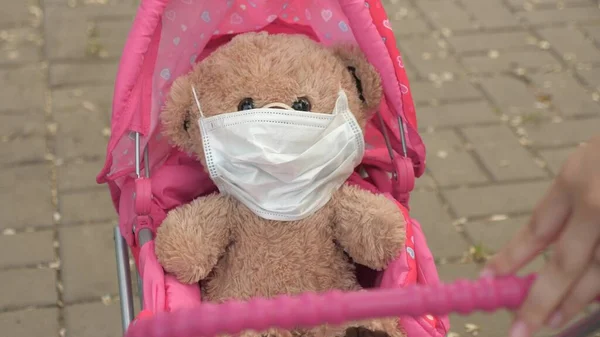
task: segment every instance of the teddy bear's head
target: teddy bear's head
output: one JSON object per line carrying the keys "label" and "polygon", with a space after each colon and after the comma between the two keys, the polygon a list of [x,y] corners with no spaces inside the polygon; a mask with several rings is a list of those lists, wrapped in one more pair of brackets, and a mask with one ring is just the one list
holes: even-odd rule
{"label": "teddy bear's head", "polygon": [[241,34],[217,49],[195,66],[190,73],[177,79],[173,84],[162,117],[164,133],[182,150],[195,153],[202,162],[204,157],[198,121],[200,114],[195,102],[191,87],[196,89],[204,116],[208,117],[220,114],[258,108],[275,103],[284,104],[297,110],[331,114],[334,109],[340,87],[346,92],[350,109],[363,129],[372,112],[379,106],[382,94],[380,78],[358,47],[342,45],[327,48],[303,35],[276,34],[272,35],[262,32]]}

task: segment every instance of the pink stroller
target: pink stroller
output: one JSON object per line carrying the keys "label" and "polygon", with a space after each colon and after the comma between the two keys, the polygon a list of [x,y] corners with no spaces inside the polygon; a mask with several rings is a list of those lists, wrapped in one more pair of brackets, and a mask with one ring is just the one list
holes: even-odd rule
{"label": "pink stroller", "polygon": [[105,165],[97,179],[99,183],[108,183],[119,219],[115,234],[123,326],[125,331],[134,318],[132,288],[127,248],[131,248],[137,267],[142,310],[128,333],[138,336],[202,336],[225,332],[234,333],[247,329],[263,329],[272,325],[284,327],[311,325],[377,316],[399,316],[399,323],[408,336],[445,336],[449,327],[447,313],[453,310],[464,312],[475,310],[517,306],[531,280],[510,278],[478,284],[459,284],[445,288],[439,284],[437,272],[419,223],[413,219],[406,226],[406,248],[384,272],[364,271],[358,277],[377,290],[351,294],[306,295],[299,297],[218,305],[201,304],[200,287],[178,283],[173,276],[165,274],[154,253],[154,233],[170,209],[216,190],[199,162],[174,148],[162,137],[158,116],[172,81],[190,70],[193,64],[205,58],[213,49],[205,48],[209,42],[228,40],[218,38],[246,32],[265,30],[278,32],[280,26],[297,33],[311,31],[323,45],[342,41],[357,44],[381,74],[385,97],[375,118],[368,123],[365,136],[368,146],[360,168],[347,182],[394,199],[408,220],[409,195],[416,179],[425,170],[425,149],[417,130],[416,116],[407,78],[389,21],[379,0],[143,0],[140,5],[122,57],[114,95],[111,133]]}

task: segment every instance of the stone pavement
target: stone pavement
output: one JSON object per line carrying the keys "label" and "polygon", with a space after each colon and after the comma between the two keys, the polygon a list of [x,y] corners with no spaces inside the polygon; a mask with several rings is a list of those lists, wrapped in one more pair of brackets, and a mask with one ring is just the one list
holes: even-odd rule
{"label": "stone pavement", "polygon": [[[407,66],[417,104],[421,130],[428,147],[428,172],[418,183],[412,198],[413,215],[422,223],[444,280],[477,276],[481,261],[505,242],[517,227],[521,226],[565,158],[575,147],[600,129],[600,14],[596,0],[387,0],[386,5]],[[114,76],[121,50],[138,2],[133,0],[0,0],[0,171],[0,212],[5,215],[0,226],[0,329],[6,336],[120,337],[120,325],[112,231],[116,218],[106,186],[96,186],[95,177],[102,165],[107,138]],[[453,336],[506,336],[511,315],[501,312],[491,315],[453,316]],[[527,270],[535,270],[544,261],[537,259]]]}

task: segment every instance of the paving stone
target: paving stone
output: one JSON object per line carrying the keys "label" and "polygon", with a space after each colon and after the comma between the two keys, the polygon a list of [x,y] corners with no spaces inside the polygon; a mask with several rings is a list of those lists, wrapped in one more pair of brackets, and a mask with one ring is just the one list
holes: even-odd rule
{"label": "paving stone", "polygon": [[93,84],[89,86],[78,86],[74,88],[57,88],[52,90],[52,107],[53,111],[61,112],[65,111],[84,110],[102,111],[111,109],[114,86],[110,85]]}
{"label": "paving stone", "polygon": [[600,124],[600,118],[592,118],[594,119],[569,120],[559,123],[544,124],[541,126],[525,126],[529,139],[533,142],[533,146],[538,147],[552,147],[569,145],[570,146],[575,146],[582,142],[586,141],[598,134],[598,127]]}
{"label": "paving stone", "polygon": [[588,37],[589,37],[595,41],[596,43],[600,43],[600,25],[592,25],[588,26],[585,26],[581,27],[586,33]]}
{"label": "paving stone", "polygon": [[[44,10],[48,22],[45,26],[46,52],[49,60],[64,58],[82,58],[87,56],[86,49],[88,42],[88,28],[89,22],[86,17],[76,12],[67,10],[60,7],[50,6]],[[64,22],[70,22],[66,26]]]}
{"label": "paving stone", "polygon": [[58,167],[58,185],[60,191],[67,191],[75,189],[83,189],[97,187],[98,185],[95,178],[103,164],[103,160],[84,161],[82,160],[72,160]]}
{"label": "paving stone", "polygon": [[494,113],[494,109],[485,101],[476,101],[474,102],[463,102],[433,106],[423,106],[418,109],[419,127],[424,128],[431,127],[435,128],[440,127],[448,127],[468,124],[487,123],[492,123],[500,121],[499,117]]}
{"label": "paving stone", "polygon": [[458,257],[467,251],[468,246],[466,242],[453,226],[452,221],[449,215],[434,192],[426,191],[412,191],[410,204],[411,208],[411,216],[420,223],[427,240],[428,246],[433,254],[434,258],[451,257]]}
{"label": "paving stone", "polygon": [[133,21],[129,19],[121,19],[119,20],[98,20],[92,27],[92,43],[96,45],[100,52],[100,57],[112,57],[112,58],[120,56],[126,41],[127,35],[121,33],[129,30]]}
{"label": "paving stone", "polygon": [[40,231],[38,232],[28,232],[11,235],[0,235],[0,268],[14,267],[26,265],[32,265],[54,261],[54,250],[53,246],[54,236],[52,231]]}
{"label": "paving stone", "polygon": [[582,33],[574,27],[554,27],[552,28],[539,29],[538,31],[543,38],[548,41],[553,48],[568,62],[596,62],[600,60],[600,50],[596,48],[591,40],[587,39]]}
{"label": "paving stone", "polygon": [[[68,224],[80,223],[101,222],[108,221],[117,218],[108,189],[105,186],[82,191],[67,193],[63,193],[61,200],[61,208],[62,224]],[[81,207],[86,205],[93,205],[93,207]]]}
{"label": "paving stone", "polygon": [[127,18],[133,16],[141,0],[41,0],[46,11],[53,7],[56,7],[65,11],[72,12],[93,19],[106,17],[117,18]]}
{"label": "paving stone", "polygon": [[521,51],[491,52],[485,55],[471,56],[466,56],[461,59],[468,71],[474,73],[499,72],[503,72],[520,68],[528,70],[538,70],[536,69],[546,70],[555,69],[561,66],[559,61],[548,51],[538,50],[529,50],[525,51]]}
{"label": "paving stone", "polygon": [[58,322],[58,309],[54,308],[46,308],[42,309],[31,309],[9,312],[0,313],[0,327],[2,327],[2,331],[8,336],[20,336],[24,337],[45,336],[58,336],[60,328]]}
{"label": "paving stone", "polygon": [[11,309],[37,305],[47,305],[56,304],[57,298],[55,280],[56,274],[54,270],[50,269],[20,269],[12,270],[0,271],[0,284],[3,284],[0,288],[0,310],[7,309]]}
{"label": "paving stone", "polygon": [[517,7],[522,7],[525,5],[536,5],[540,4],[545,5],[556,5],[560,3],[564,4],[573,5],[579,5],[583,4],[588,6],[590,2],[589,0],[532,0],[507,0],[510,5]]}
{"label": "paving stone", "polygon": [[546,191],[549,185],[549,181],[542,182],[529,182],[517,184],[509,184],[485,186],[468,188],[461,188],[443,191],[443,194],[459,217],[486,216],[496,214],[501,214],[523,212],[531,211]]}
{"label": "paving stone", "polygon": [[403,36],[401,35],[416,34],[423,34],[428,32],[429,28],[426,22],[422,17],[418,15],[414,9],[401,8],[398,12],[392,12],[388,11],[388,15],[392,28],[396,35]]}
{"label": "paving stone", "polygon": [[532,24],[552,24],[568,22],[575,22],[596,21],[600,19],[600,12],[597,7],[576,7],[570,8],[557,9],[541,9],[519,13],[520,16],[528,22]]}
{"label": "paving stone", "polygon": [[0,87],[0,100],[2,104],[0,111],[31,110],[42,111],[45,98],[45,83],[42,70],[39,66],[33,65],[28,66],[0,69],[0,83],[3,83]]}
{"label": "paving stone", "polygon": [[551,149],[540,151],[539,152],[542,157],[548,165],[550,169],[554,174],[558,174],[563,165],[570,155],[575,151],[576,147],[571,148],[557,149]]}
{"label": "paving stone", "polygon": [[448,29],[453,31],[474,29],[475,27],[469,15],[459,6],[455,2],[447,1],[418,1],[417,4],[432,23],[439,29]]}
{"label": "paving stone", "polygon": [[458,334],[461,336],[468,336],[472,335],[472,329],[475,328],[478,330],[478,335],[489,337],[504,337],[508,336],[512,321],[512,317],[510,313],[504,310],[503,310],[492,313],[474,313],[467,316],[456,314],[450,315],[451,327],[451,331]]}
{"label": "paving stone", "polygon": [[22,162],[39,162],[43,160],[46,149],[44,117],[42,113],[33,113],[25,111],[13,112],[8,112],[0,114],[0,145],[0,164],[10,164]]}
{"label": "paving stone", "polygon": [[464,225],[465,229],[469,235],[474,241],[475,244],[480,244],[491,253],[495,253],[500,249],[514,236],[518,229],[527,224],[530,216],[519,216],[515,217],[508,217],[502,220],[495,220],[492,218],[476,221],[469,222]]}
{"label": "paving stone", "polygon": [[71,158],[85,156],[104,156],[106,152],[106,147],[107,139],[103,131],[108,128],[108,122],[106,119],[106,112],[97,110],[93,111],[80,109],[72,111],[63,111],[55,113],[55,120],[58,124],[58,130],[56,138],[57,144],[56,152],[58,157],[65,158]]}
{"label": "paving stone", "polygon": [[[467,316],[463,316],[458,314],[454,314],[450,315],[451,325],[451,331],[460,335],[458,336],[470,336],[474,334],[467,332],[472,329],[473,325],[478,328],[478,335],[489,337],[505,337],[509,335],[509,330],[513,321],[513,314],[506,310],[499,310],[492,313],[474,313]],[[534,337],[552,337],[556,336],[557,331],[549,331],[542,328],[542,330],[534,335]]]}
{"label": "paving stone", "polygon": [[458,81],[446,82],[440,85],[436,85],[430,82],[415,82],[411,83],[411,90],[413,93],[413,97],[417,103],[425,103],[434,100],[440,101],[455,100],[478,99],[482,98],[481,94],[469,82],[462,80],[456,80]]}
{"label": "paving stone", "polygon": [[431,190],[435,188],[436,184],[433,179],[429,173],[425,172],[423,175],[415,180],[415,190]]}
{"label": "paving stone", "polygon": [[501,110],[503,114],[514,115],[534,115],[541,118],[545,117],[549,117],[555,114],[545,109],[541,108],[536,96],[537,91],[534,85],[526,83],[512,76],[503,75],[496,77],[482,79],[480,83],[482,87]]}
{"label": "paving stone", "polygon": [[584,70],[579,70],[578,73],[591,87],[591,88],[597,90],[595,91],[600,91],[600,68],[596,68],[592,69]]}
{"label": "paving stone", "polygon": [[40,13],[39,8],[31,8],[36,6],[34,1],[9,1],[2,4],[2,10],[0,13],[0,22],[2,25],[11,26],[17,25],[19,26],[30,25],[35,21],[35,13]]}
{"label": "paving stone", "polygon": [[461,140],[453,130],[444,130],[431,133],[423,133],[422,137],[428,149],[427,162],[427,166],[432,175],[441,186],[470,184],[487,182],[488,180],[469,153]]}
{"label": "paving stone", "polygon": [[30,226],[48,226],[52,225],[52,218],[54,211],[51,199],[51,193],[49,183],[49,172],[46,165],[34,165],[30,166],[22,166],[2,169],[0,177],[0,214],[8,214],[0,224],[0,229],[9,228],[24,228]]}
{"label": "paving stone", "polygon": [[67,304],[74,301],[94,298],[98,299],[106,295],[118,294],[115,255],[114,250],[113,225],[93,225],[62,228],[58,231],[61,244],[60,253],[63,262],[62,273],[64,292],[64,299]]}
{"label": "paving stone", "polygon": [[461,129],[465,136],[485,166],[497,180],[504,180],[525,179],[547,177],[546,173],[534,161],[530,153],[521,146],[514,134],[506,125],[498,125],[496,126],[470,127]]}
{"label": "paving stone", "polygon": [[49,82],[51,86],[70,86],[96,84],[112,84],[117,71],[117,63],[113,61],[97,61],[99,62],[87,63],[76,63],[72,62],[66,63],[55,63],[50,65],[49,70]]}
{"label": "paving stone", "polygon": [[14,27],[2,31],[2,35],[0,37],[0,65],[11,65],[33,63],[41,60],[41,36],[35,29],[28,27]]}
{"label": "paving stone", "polygon": [[[48,56],[50,59],[83,58],[106,58],[119,56],[121,54],[127,35],[122,33],[129,30],[131,23],[131,19],[94,20],[88,15],[82,14],[80,10],[71,10],[58,6],[49,6],[46,10],[46,14],[48,23],[45,27],[47,44],[52,47],[48,49]],[[64,25],[65,20],[69,22],[69,25]]]}
{"label": "paving stone", "polygon": [[471,0],[462,0],[466,10],[476,18],[476,21],[481,27],[494,29],[495,28],[503,28],[520,26],[520,24],[514,14],[510,12],[508,8],[501,3],[503,2],[493,1]]}
{"label": "paving stone", "polygon": [[403,51],[403,55],[406,55],[417,70],[424,78],[428,78],[431,74],[435,74],[452,73],[457,74],[462,70],[460,65],[454,56],[449,55],[447,48],[447,44],[445,41],[432,38],[424,38],[420,37],[418,38],[404,39],[399,42],[399,48]]}
{"label": "paving stone", "polygon": [[95,303],[91,303],[72,305],[65,307],[65,314],[66,337],[81,337],[85,336],[102,337],[120,337],[123,335],[121,326],[120,311],[119,303],[113,303],[106,305],[100,302]]}
{"label": "paving stone", "polygon": [[547,94],[551,95],[551,103],[560,110],[562,115],[569,116],[579,115],[600,114],[600,102],[594,101],[592,93],[586,91],[586,89],[574,79],[572,75],[568,73],[550,73],[532,76],[534,80],[541,89]]}
{"label": "paving stone", "polygon": [[439,276],[441,281],[445,283],[451,283],[456,281],[465,279],[470,280],[478,279],[481,267],[473,263],[457,264],[451,263],[453,264],[438,264],[437,267]]}
{"label": "paving stone", "polygon": [[516,48],[523,49],[537,49],[535,42],[535,38],[529,34],[524,32],[500,32],[496,33],[480,33],[459,35],[455,35],[448,38],[450,43],[458,53],[480,51],[514,49]]}

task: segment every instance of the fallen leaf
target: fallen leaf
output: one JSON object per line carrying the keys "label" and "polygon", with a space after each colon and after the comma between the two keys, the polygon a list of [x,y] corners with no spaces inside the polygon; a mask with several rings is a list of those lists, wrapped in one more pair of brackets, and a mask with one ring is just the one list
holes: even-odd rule
{"label": "fallen leaf", "polygon": [[17,232],[13,229],[11,228],[7,228],[2,231],[2,235],[8,236],[11,235],[15,235],[16,233]]}
{"label": "fallen leaf", "polygon": [[476,325],[471,323],[467,323],[466,325],[465,323],[465,331],[473,336],[477,336],[479,334],[480,328]]}
{"label": "fallen leaf", "polygon": [[509,216],[505,214],[497,214],[490,216],[489,221],[497,222],[498,221],[504,221],[510,218],[509,217]]}

